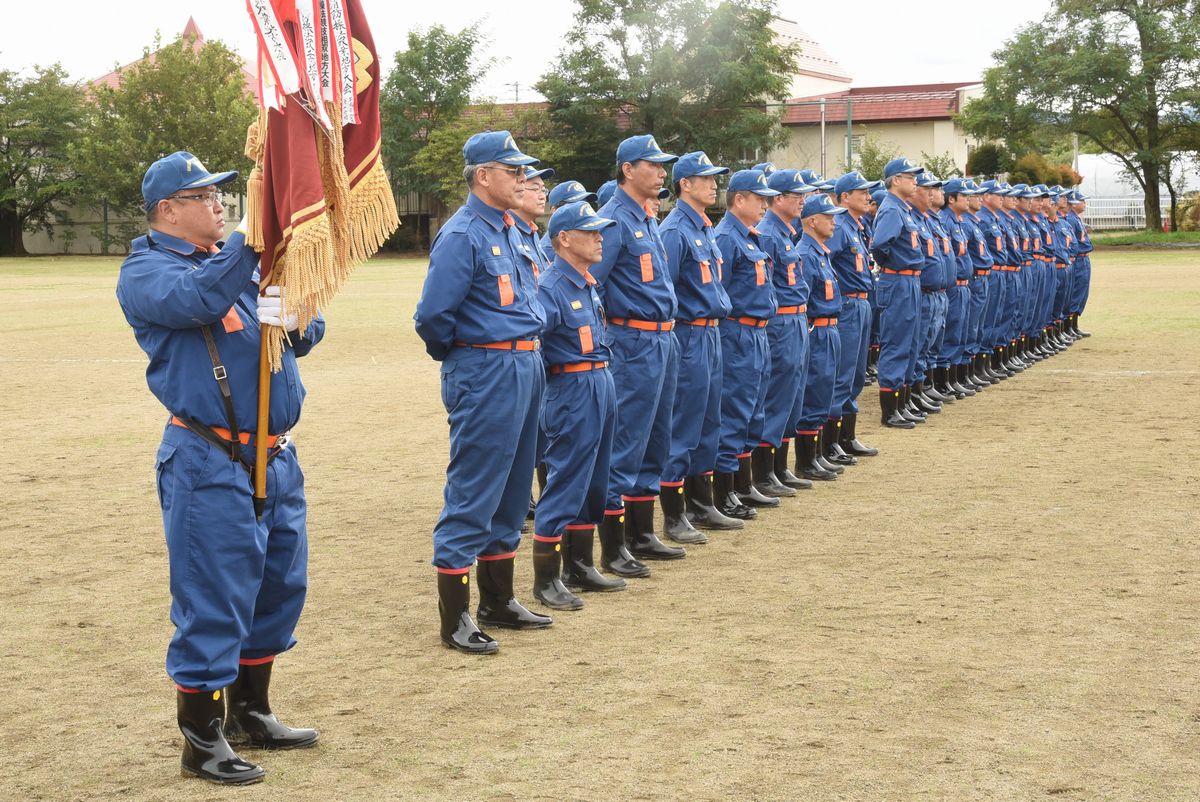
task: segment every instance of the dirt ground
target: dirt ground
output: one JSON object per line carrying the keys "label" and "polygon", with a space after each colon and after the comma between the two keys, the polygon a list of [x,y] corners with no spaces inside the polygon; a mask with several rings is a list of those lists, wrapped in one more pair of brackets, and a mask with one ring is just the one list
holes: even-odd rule
{"label": "dirt ground", "polygon": [[[859,435],[884,452],[736,533],[721,534],[622,593],[587,597],[584,611],[559,614],[548,632],[503,633],[497,658],[470,658],[444,649],[438,642],[430,531],[439,509],[448,445],[436,370],[413,332],[411,316],[424,273],[421,263],[379,260],[360,270],[328,311],[328,338],[301,366],[310,395],[297,436],[310,498],[311,587],[295,650],[278,660],[273,700],[283,719],[322,730],[318,749],[250,755],[269,769],[266,783],[237,791],[179,778],[173,690],[162,666],[169,635],[166,555],[153,485],[153,461],[165,414],[144,386],[145,362],[113,299],[116,259],[1,260],[0,461],[0,800],[453,800],[1194,800],[1200,797],[1200,568],[1200,442],[1196,411],[1200,385],[1200,251],[1098,253],[1086,326],[1096,336],[908,432],[880,431],[869,387]],[[531,584],[525,544],[518,565],[520,589]]]}

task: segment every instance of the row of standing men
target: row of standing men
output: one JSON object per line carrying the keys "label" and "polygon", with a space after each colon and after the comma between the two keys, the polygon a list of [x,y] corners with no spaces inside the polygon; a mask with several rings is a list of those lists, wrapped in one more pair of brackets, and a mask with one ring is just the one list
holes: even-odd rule
{"label": "row of standing men", "polygon": [[[469,199],[439,231],[414,319],[429,354],[441,364],[441,396],[449,417],[451,445],[443,510],[433,530],[442,642],[465,653],[493,654],[500,644],[478,626],[535,630],[553,621],[518,602],[513,587],[514,565],[536,464],[543,484],[532,526],[533,595],[551,609],[574,610],[584,605],[575,592],[623,590],[627,579],[649,576],[648,561],[682,559],[687,546],[707,542],[703,530],[733,530],[815,482],[831,481],[860,458],[879,454],[857,438],[858,397],[873,371],[878,377],[882,425],[904,429],[1064,348],[1076,338],[1091,275],[1082,195],[1059,188],[939,178],[905,158],[887,163],[883,182],[871,182],[855,171],[829,181],[812,172],[761,165],[731,174],[725,190],[727,212],[715,226],[705,212],[717,203],[718,177],[730,173],[700,152],[668,155],[650,135],[631,136],[616,148],[617,178],[594,195],[576,181],[560,181],[548,195],[552,211],[544,237],[534,222],[546,211],[545,181],[553,176],[503,131],[475,134],[463,147]],[[681,546],[666,545],[655,531],[655,500],[661,502],[665,537]],[[470,615],[470,567],[480,585],[476,615]],[[676,206],[660,224],[658,204],[673,193]],[[600,539],[601,573],[593,560],[596,528]]]}

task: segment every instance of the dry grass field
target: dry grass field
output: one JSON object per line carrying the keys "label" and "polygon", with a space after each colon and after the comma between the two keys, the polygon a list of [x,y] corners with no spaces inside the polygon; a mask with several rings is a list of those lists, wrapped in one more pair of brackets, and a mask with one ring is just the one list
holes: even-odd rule
{"label": "dry grass field", "polygon": [[[559,614],[548,632],[503,633],[498,657],[472,660],[439,645],[429,530],[440,508],[448,438],[435,369],[412,330],[411,316],[425,271],[418,261],[378,260],[360,270],[328,311],[328,339],[301,363],[309,397],[297,436],[310,499],[311,587],[295,650],[278,660],[273,698],[282,719],[321,728],[321,746],[310,751],[247,754],[268,767],[266,783],[237,791],[179,778],[173,691],[162,664],[169,635],[166,556],[153,481],[153,461],[165,414],[144,386],[144,362],[113,296],[117,259],[0,259],[0,444],[0,800],[495,800],[1197,800],[1200,790],[1200,252],[1098,252],[1086,327],[1096,336],[908,432],[880,431],[870,388],[859,434],[884,452],[736,533],[721,534],[622,593],[587,597],[584,611]],[[523,544],[518,586],[531,583]]]}

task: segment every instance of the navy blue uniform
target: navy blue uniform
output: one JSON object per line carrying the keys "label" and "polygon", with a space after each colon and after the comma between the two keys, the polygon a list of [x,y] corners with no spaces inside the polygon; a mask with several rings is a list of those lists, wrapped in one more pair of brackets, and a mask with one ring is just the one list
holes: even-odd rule
{"label": "navy blue uniform", "polygon": [[[156,458],[157,489],[162,509],[170,567],[171,619],[176,628],[167,652],[167,671],[180,687],[208,691],[223,688],[237,679],[240,661],[259,662],[294,646],[293,629],[303,608],[307,585],[306,505],[303,481],[294,446],[284,440],[267,471],[267,506],[260,522],[255,518],[250,473],[193,430],[168,422]],[[257,315],[257,255],[238,232],[214,255],[180,239],[154,231],[133,241],[117,282],[116,295],[141,347],[151,359],[146,374],[150,389],[172,415],[212,430],[231,427],[201,328],[209,326],[227,374],[238,428],[252,427],[256,421],[260,339]],[[295,362],[323,337],[324,323],[319,318],[284,345],[282,370],[271,375],[269,434],[284,434],[298,423],[305,394]],[[250,465],[255,464],[255,433],[245,436],[240,458]]]}
{"label": "navy blue uniform", "polygon": [[796,430],[798,436],[814,436],[831,416],[834,387],[840,355],[840,339],[838,329],[838,319],[843,304],[837,280],[829,259],[829,249],[805,232],[800,243],[804,280],[809,289],[807,312],[810,329],[809,346],[810,350],[803,407]]}
{"label": "navy blue uniform", "polygon": [[971,240],[967,222],[948,208],[943,208],[939,214],[943,229],[949,235],[951,255],[954,260],[955,269],[953,286],[947,288],[947,306],[945,334],[937,363],[938,367],[956,366],[962,363],[968,347],[969,333],[970,291],[969,286],[973,268],[970,252]]}
{"label": "navy blue uniform", "polygon": [[667,257],[666,262],[678,302],[676,336],[679,346],[679,366],[673,409],[669,458],[662,479],[662,487],[681,487],[686,476],[697,476],[714,471],[719,437],[723,362],[718,324],[730,313],[731,305],[722,281],[723,261],[711,221],[681,200],[666,218],[659,231]]}
{"label": "navy blue uniform", "polygon": [[546,318],[542,349],[548,375],[540,423],[547,439],[544,459],[547,467],[547,481],[536,510],[535,539],[557,543],[565,530],[575,528],[589,531],[603,520],[607,496],[609,467],[616,412],[616,395],[609,364],[611,354],[608,344],[610,339],[603,309],[591,273],[583,274],[559,257],[542,276],[538,293]]}
{"label": "navy blue uniform", "polygon": [[434,565],[443,573],[465,574],[476,559],[508,559],[515,553],[528,506],[531,478],[534,470],[537,426],[545,380],[539,340],[546,318],[537,296],[537,282],[511,215],[489,206],[473,194],[440,230],[431,250],[429,268],[414,317],[417,331],[431,356],[441,363],[442,400],[449,416],[451,450],[442,512],[434,528]]}
{"label": "navy blue uniform", "polygon": [[921,288],[919,275],[924,265],[923,243],[913,208],[890,191],[880,205],[876,215],[871,250],[881,270],[876,289],[876,302],[880,312],[880,353],[877,367],[879,390],[883,392],[900,390],[906,384],[910,361],[914,361],[917,344]]}
{"label": "navy blue uniform", "polygon": [[1090,254],[1094,248],[1086,225],[1080,216],[1072,210],[1068,215],[1068,219],[1073,223],[1076,234],[1075,256],[1073,266],[1073,274],[1068,304],[1068,313],[1077,316],[1083,313],[1089,295],[1091,270]]}
{"label": "navy blue uniform", "polygon": [[590,270],[600,283],[610,325],[613,356],[612,372],[617,394],[617,420],[609,477],[607,514],[622,515],[625,500],[657,497],[670,449],[672,408],[677,378],[679,346],[672,330],[678,306],[656,220],[618,185],[613,196],[597,213],[618,223],[603,230],[603,260]]}
{"label": "navy blue uniform", "polygon": [[844,415],[858,413],[857,398],[864,386],[873,315],[870,300],[874,284],[869,257],[869,233],[865,224],[855,219],[852,213],[835,216],[836,226],[833,236],[825,243],[830,251],[830,261],[837,277],[842,303],[838,325],[841,352],[831,413],[831,417],[839,419]]}
{"label": "navy blue uniform", "polygon": [[772,280],[770,259],[756,230],[747,227],[731,213],[727,213],[715,228],[716,239],[724,261],[722,279],[731,304],[730,316],[719,323],[723,359],[723,379],[720,430],[716,471],[722,473],[737,473],[739,458],[748,457],[753,446],[749,439],[751,420],[763,413],[770,367],[770,353],[765,327],[777,308]]}
{"label": "navy blue uniform", "polygon": [[968,212],[963,218],[964,226],[968,236],[968,252],[972,261],[972,274],[969,285],[970,293],[970,302],[964,359],[986,352],[990,349],[984,335],[985,312],[987,305],[990,286],[990,278],[994,262],[987,245],[987,236],[984,231],[982,223],[976,214]]}

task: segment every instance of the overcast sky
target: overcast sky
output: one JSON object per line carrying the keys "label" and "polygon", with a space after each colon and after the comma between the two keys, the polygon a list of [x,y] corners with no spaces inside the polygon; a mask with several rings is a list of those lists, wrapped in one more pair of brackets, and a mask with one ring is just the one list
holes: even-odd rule
{"label": "overcast sky", "polygon": [[[899,3],[889,0],[860,0],[820,3],[779,0],[780,15],[801,24],[853,76],[856,87],[976,79],[991,62],[991,54],[1017,27],[1042,17],[1049,3],[1018,0],[999,3],[934,1]],[[166,2],[159,0],[22,0],[4,3],[0,35],[0,68],[18,69],[60,62],[75,79],[85,80],[103,75],[119,64],[135,61],[159,30],[167,42],[180,34],[190,13],[207,39],[220,39],[246,57],[253,57],[253,36],[244,0],[210,0],[206,3]],[[505,101],[513,101],[516,82],[521,101],[538,99],[531,88],[558,53],[561,38],[572,22],[575,4],[566,0],[498,3],[479,0],[437,0],[427,3],[363,0],[384,65],[390,65],[394,52],[404,46],[408,31],[439,23],[454,31],[478,19],[489,34],[488,54],[497,58],[499,64],[482,79],[479,94]]]}

